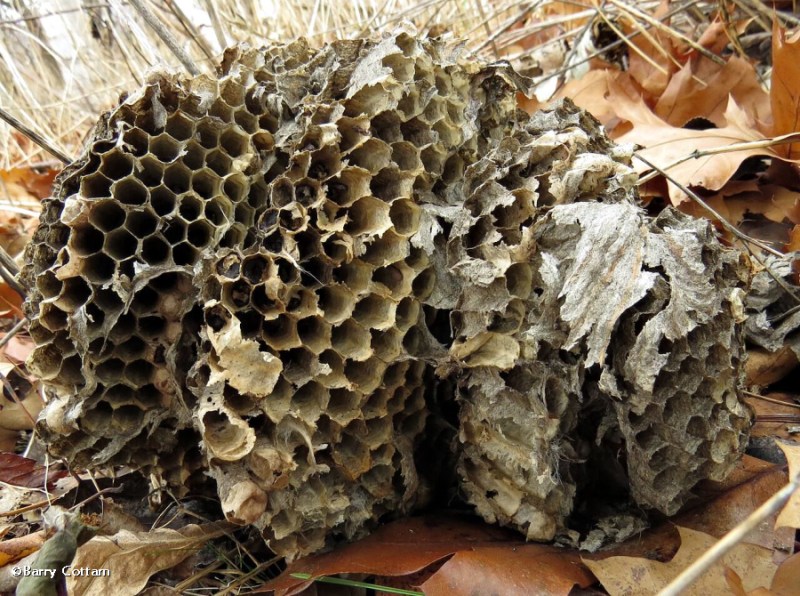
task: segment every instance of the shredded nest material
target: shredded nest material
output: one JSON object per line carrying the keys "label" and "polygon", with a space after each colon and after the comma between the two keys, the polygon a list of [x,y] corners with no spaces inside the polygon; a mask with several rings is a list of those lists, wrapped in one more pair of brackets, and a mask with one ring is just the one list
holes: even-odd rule
{"label": "shredded nest material", "polygon": [[[751,416],[737,392],[742,354],[742,297],[749,269],[738,253],[721,247],[708,225],[668,209],[654,220],[637,207],[630,149],[607,140],[596,121],[567,102],[532,117],[516,109],[516,95],[525,82],[504,64],[479,65],[457,46],[400,32],[378,41],[352,40],[312,49],[303,41],[260,49],[229,49],[216,77],[157,77],[101,119],[79,160],[62,173],[26,257],[27,312],[36,346],[28,364],[45,381],[49,401],[39,426],[52,452],[83,468],[131,463],[180,494],[210,474],[228,519],[260,527],[274,551],[292,558],[362,534],[387,514],[402,514],[418,504],[423,486],[415,459],[443,459],[458,469],[462,493],[484,518],[519,529],[530,539],[549,540],[564,526],[587,476],[601,474],[599,452],[610,454],[625,471],[636,503],[673,514],[701,478],[723,479],[746,445]],[[440,415],[443,387],[457,387],[459,449],[420,453],[427,424]]]}

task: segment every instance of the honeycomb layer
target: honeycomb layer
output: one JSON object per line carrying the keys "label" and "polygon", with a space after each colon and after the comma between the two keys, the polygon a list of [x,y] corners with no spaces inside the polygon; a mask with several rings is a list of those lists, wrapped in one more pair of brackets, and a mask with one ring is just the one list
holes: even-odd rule
{"label": "honeycomb layer", "polygon": [[352,538],[367,522],[412,503],[417,483],[412,451],[426,420],[425,389],[430,384],[431,368],[418,357],[425,344],[422,304],[435,283],[426,253],[408,241],[417,231],[421,214],[412,193],[430,191],[449,157],[474,130],[464,116],[471,82],[461,67],[440,63],[436,48],[400,34],[381,43],[341,42],[316,53],[301,42],[264,50],[235,49],[227,52],[219,76],[183,81],[161,77],[101,121],[83,158],[61,177],[59,193],[46,207],[25,276],[31,289],[32,333],[38,345],[30,361],[53,395],[43,428],[53,450],[81,465],[128,462],[155,469],[169,485],[183,487],[205,459],[230,519],[263,526],[275,551],[295,554],[320,549],[331,531]]}
{"label": "honeycomb layer", "polygon": [[[485,518],[518,528],[532,539],[551,539],[571,511],[579,477],[596,437],[577,427],[586,408],[600,409],[625,438],[632,495],[643,504],[669,511],[700,478],[723,476],[742,450],[747,418],[736,395],[741,337],[729,305],[744,276],[706,228],[683,219],[650,221],[633,206],[635,177],[629,166],[630,150],[609,143],[594,120],[567,103],[532,117],[516,110],[516,94],[525,82],[505,65],[480,66],[454,46],[399,31],[380,40],[339,41],[315,51],[302,41],[255,50],[243,47],[227,50],[218,74],[187,80],[160,75],[100,120],[81,158],[59,176],[55,196],[47,201],[21,278],[30,291],[27,309],[36,346],[29,364],[45,382],[50,400],[39,426],[52,452],[79,466],[131,463],[180,493],[211,475],[227,518],[260,527],[275,552],[294,557],[362,534],[383,516],[406,511],[431,490],[421,479],[414,460],[432,458],[420,448],[434,397],[456,385],[460,411],[458,464],[462,492]],[[703,266],[658,251],[679,241],[701,246]],[[725,290],[702,308],[691,300],[712,278]],[[630,265],[626,276],[640,280],[632,288],[608,254]],[[629,365],[653,354],[657,369]],[[650,480],[672,488],[647,492]],[[701,368],[716,372],[710,383]]]}

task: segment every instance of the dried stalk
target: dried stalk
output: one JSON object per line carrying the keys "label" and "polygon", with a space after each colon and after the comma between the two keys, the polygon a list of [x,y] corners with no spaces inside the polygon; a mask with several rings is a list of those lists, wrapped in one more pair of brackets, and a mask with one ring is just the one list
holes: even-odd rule
{"label": "dried stalk", "polygon": [[199,75],[201,71],[190,57],[180,46],[177,41],[158,19],[154,13],[146,6],[143,0],[129,0],[130,3],[143,19],[153,30],[179,60],[190,74],[194,76]]}

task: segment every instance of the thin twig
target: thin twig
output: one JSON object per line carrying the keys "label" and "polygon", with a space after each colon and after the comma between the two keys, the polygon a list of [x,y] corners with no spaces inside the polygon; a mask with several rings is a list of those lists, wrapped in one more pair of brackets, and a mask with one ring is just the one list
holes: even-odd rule
{"label": "thin twig", "polygon": [[651,25],[655,28],[669,35],[676,37],[687,44],[700,54],[718,64],[724,66],[726,63],[724,59],[710,51],[682,33],[665,25],[650,15],[640,10],[633,6],[621,3],[620,0],[607,0],[623,11],[626,11]]}
{"label": "thin twig", "polygon": [[742,232],[728,221],[718,212],[687,187],[665,172],[657,166],[637,153],[633,153],[635,157],[650,167],[660,172],[666,179],[677,187],[694,201],[711,213],[732,234],[744,242],[745,248],[748,252],[795,302],[800,303],[800,298],[793,288],[789,285],[767,265],[762,257],[750,248],[750,243],[775,256],[782,258],[784,254],[772,248],[765,243]]}
{"label": "thin twig", "polygon": [[[642,29],[631,32],[629,35],[623,35],[618,39],[599,49],[583,57],[572,64],[566,65],[555,71],[547,75],[537,79],[537,86],[552,78],[561,76],[566,72],[607,52],[629,42],[643,33],[643,31],[651,28],[651,24],[645,24]],[[666,14],[662,16],[659,20],[664,21],[677,14],[696,4],[699,0],[689,0],[689,1],[674,8]],[[510,61],[521,56],[508,56],[505,58]],[[523,54],[529,52],[527,49]]]}
{"label": "thin twig", "polygon": [[66,165],[70,164],[73,160],[41,135],[30,128],[8,113],[4,109],[0,108],[0,118],[52,155],[57,158]]}
{"label": "thin twig", "polygon": [[[19,269],[16,263],[12,257],[8,254],[4,248],[0,246],[0,264],[6,268],[11,274],[15,276],[19,273]],[[34,212],[33,216],[38,216],[38,214]]]}
{"label": "thin twig", "polygon": [[[714,155],[732,152],[743,151],[758,149],[764,149],[779,145],[794,143],[800,141],[800,133],[794,132],[767,139],[762,139],[754,141],[747,141],[701,150],[694,150],[689,154],[663,167],[662,170],[668,170],[688,161]],[[661,173],[657,171],[654,171],[639,178],[641,183],[645,183]]]}
{"label": "thin twig", "polygon": [[761,414],[756,416],[755,423],[796,423],[800,422],[800,414]]}
{"label": "thin twig", "polygon": [[658,172],[703,208],[710,212],[725,228],[735,236],[746,243],[751,243],[771,254],[775,256],[782,257],[784,254],[776,250],[761,241],[742,232],[728,221],[717,211],[687,187],[668,174],[660,167],[651,162],[637,152],[633,155],[652,169]]}
{"label": "thin twig", "polygon": [[207,43],[199,33],[194,25],[174,0],[167,0],[167,5],[185,31],[195,42],[209,61],[214,61],[214,53]]}
{"label": "thin twig", "polygon": [[196,76],[200,74],[200,70],[189,56],[180,46],[177,41],[158,19],[154,13],[146,6],[143,0],[129,0],[129,2],[140,15],[179,60],[191,75]]}
{"label": "thin twig", "polygon": [[5,345],[27,325],[28,321],[24,318],[13,326],[0,340],[0,348],[4,347]]}
{"label": "thin twig", "polygon": [[[0,512],[0,518],[5,517],[14,517],[20,514],[24,513],[49,506],[52,504],[52,500],[45,500],[39,502],[30,504],[13,510],[8,511]],[[54,500],[61,499],[64,495],[58,495]]]}
{"label": "thin twig", "polygon": [[221,52],[225,50],[228,45],[218,14],[214,6],[214,3],[210,0],[203,0],[203,3],[205,10],[209,16]]}
{"label": "thin twig", "polygon": [[793,403],[789,402],[785,402],[774,398],[772,398],[752,392],[746,390],[742,390],[742,393],[750,397],[761,400],[778,405],[800,409],[800,404]]}
{"label": "thin twig", "polygon": [[663,589],[656,596],[679,596],[713,565],[746,537],[749,533],[755,529],[767,518],[780,510],[798,488],[800,477],[796,475],[790,482],[728,533],[691,565],[682,572]]}
{"label": "thin twig", "polygon": [[26,291],[13,275],[9,273],[9,272],[4,266],[0,265],[0,276],[7,285],[18,294],[23,298],[27,297]]}

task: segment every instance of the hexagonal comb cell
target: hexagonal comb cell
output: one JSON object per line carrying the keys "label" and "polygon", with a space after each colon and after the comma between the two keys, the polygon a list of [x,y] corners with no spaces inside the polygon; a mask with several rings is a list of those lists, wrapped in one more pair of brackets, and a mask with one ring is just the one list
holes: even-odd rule
{"label": "hexagonal comb cell", "polygon": [[[458,398],[460,447],[452,460],[445,445],[440,458],[460,473],[460,490],[484,517],[520,529],[530,538],[547,538],[565,523],[586,461],[584,449],[625,450],[632,497],[641,504],[670,511],[702,477],[724,477],[745,444],[747,417],[735,393],[742,350],[714,338],[738,338],[729,303],[715,305],[689,334],[672,337],[668,365],[650,386],[625,365],[647,348],[663,354],[662,346],[644,332],[660,321],[687,276],[661,248],[700,238],[707,270],[693,280],[715,279],[732,296],[746,277],[703,228],[679,220],[653,223],[634,213],[630,155],[607,140],[593,120],[566,103],[530,118],[516,111],[516,76],[501,63],[483,66],[444,43],[401,31],[378,40],[339,42],[314,50],[303,41],[257,49],[231,48],[215,76],[155,77],[108,114],[44,208],[23,275],[34,346],[29,365],[42,377],[49,399],[40,430],[52,453],[78,465],[138,465],[180,496],[197,488],[194,479],[211,476],[228,519],[258,526],[275,551],[293,558],[363,534],[388,514],[403,514],[432,492],[431,482],[413,461],[431,412],[454,410],[433,400]],[[647,285],[634,305],[610,309],[620,320],[580,325],[580,300],[561,285],[574,255],[603,254],[577,246],[600,244],[574,208],[623,208],[602,221],[628,221],[647,233]],[[597,428],[588,428],[599,412],[619,426],[618,445],[596,447]],[[598,328],[617,330],[602,350],[590,351]],[[592,366],[605,366],[601,376],[585,373]]]}

